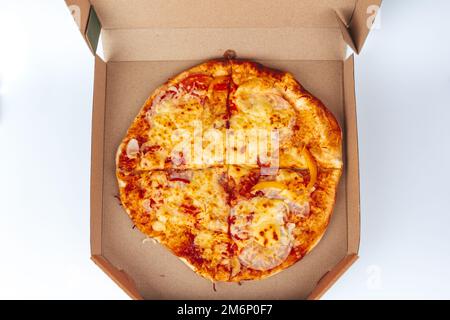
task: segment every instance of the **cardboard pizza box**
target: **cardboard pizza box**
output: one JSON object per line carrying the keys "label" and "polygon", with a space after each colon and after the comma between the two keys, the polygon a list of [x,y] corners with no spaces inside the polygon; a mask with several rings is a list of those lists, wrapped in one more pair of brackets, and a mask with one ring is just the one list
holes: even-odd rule
{"label": "cardboard pizza box", "polygon": [[[382,0],[286,0],[276,1],[252,0],[190,0],[186,1],[160,0],[65,0],[87,44],[95,57],[94,92],[92,128],[91,193],[91,259],[133,299],[318,299],[358,258],[360,226],[358,143],[354,74],[354,57],[349,51],[360,53]],[[271,67],[289,71],[314,95],[323,101],[338,119],[344,134],[344,171],[339,187],[333,215],[325,235],[313,251],[293,266],[265,280],[244,282],[241,286],[234,283],[218,283],[214,292],[211,282],[200,277],[161,245],[144,240],[146,235],[136,230],[115,197],[118,191],[115,173],[115,156],[118,145],[144,102],[154,89],[171,77],[190,67],[207,59],[221,57],[228,48],[236,51],[239,58],[250,58]],[[103,50],[103,56],[96,55],[99,44]]]}

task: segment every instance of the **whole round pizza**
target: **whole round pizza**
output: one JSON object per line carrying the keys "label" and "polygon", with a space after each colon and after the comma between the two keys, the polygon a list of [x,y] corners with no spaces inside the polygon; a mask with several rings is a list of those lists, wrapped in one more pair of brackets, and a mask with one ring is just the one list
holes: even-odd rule
{"label": "whole round pizza", "polygon": [[290,73],[271,69],[254,62],[229,57],[206,62],[179,74],[154,91],[131,125],[118,149],[116,172],[123,206],[137,228],[166,247],[200,275],[210,280],[235,282],[266,278],[294,264],[311,251],[325,233],[334,205],[337,187],[342,171],[341,130],[335,118],[325,106],[302,87]]}

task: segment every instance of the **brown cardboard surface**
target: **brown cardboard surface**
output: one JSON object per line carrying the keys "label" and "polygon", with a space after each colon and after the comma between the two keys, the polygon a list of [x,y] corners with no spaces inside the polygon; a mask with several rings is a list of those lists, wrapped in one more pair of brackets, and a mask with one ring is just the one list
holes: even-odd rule
{"label": "brown cardboard surface", "polygon": [[[242,1],[200,0],[194,1],[158,0],[154,1],[136,0],[125,1],[115,0],[90,0],[102,24],[104,33],[104,47],[106,60],[123,61],[204,59],[215,56],[225,48],[234,48],[244,55],[255,53],[263,59],[340,60],[344,59],[344,40],[356,53],[360,52],[370,30],[367,23],[375,15],[374,6],[381,6],[381,0],[289,0],[275,1],[253,0]],[[86,0],[68,0],[85,4]],[[175,45],[178,50],[171,50]]]}
{"label": "brown cardboard surface", "polygon": [[[126,1],[106,0],[91,0],[103,27],[103,45],[106,61],[139,61],[208,59],[220,55],[229,47],[240,53],[241,57],[258,57],[262,59],[293,60],[344,60],[345,44],[342,37],[342,25],[350,22],[357,0],[305,0],[301,1],[289,0],[276,1],[252,0],[248,1],[232,0],[228,1],[210,0],[184,1],[169,1],[159,0],[150,2],[139,0]],[[336,14],[343,20],[336,20]]]}
{"label": "brown cardboard surface", "polygon": [[102,227],[103,205],[103,196],[104,142],[104,138],[105,130],[104,126],[106,95],[106,63],[100,58],[96,56],[95,60],[94,81],[93,106],[92,121],[93,125],[92,130],[91,155],[91,179],[90,202],[90,209],[91,213],[90,220],[91,251],[92,255],[101,255],[102,251],[101,242],[102,244]]}
{"label": "brown cardboard surface", "polygon": [[120,287],[134,300],[142,300],[142,296],[140,294],[136,289],[135,283],[133,281],[125,272],[116,268],[106,259],[102,256],[97,255],[93,255],[91,258],[93,262],[109,276]]}
{"label": "brown cardboard surface", "polygon": [[356,48],[354,42],[346,25],[344,21],[338,14],[336,14],[336,18],[342,35],[342,37],[346,44],[355,52],[356,52]]}
{"label": "brown cardboard surface", "polygon": [[372,12],[375,6],[379,8],[381,5],[382,0],[358,0],[356,4],[355,10],[350,23],[349,28],[357,50],[356,52],[360,53],[363,46],[368,35],[370,31],[368,24],[368,18],[376,12]]}
{"label": "brown cardboard surface", "polygon": [[106,61],[143,61],[208,59],[222,55],[225,50],[232,48],[242,57],[259,57],[263,59],[292,60],[343,60],[345,53],[345,43],[342,39],[341,28],[248,28],[243,29],[235,28],[202,28],[188,29],[181,28],[171,29],[151,28],[153,29],[122,29],[104,30],[102,35],[104,52]]}
{"label": "brown cardboard surface", "polygon": [[322,296],[337,280],[359,257],[355,254],[350,254],[345,257],[331,270],[322,277],[319,281],[317,285],[308,297],[308,300],[316,300],[321,298]]}
{"label": "brown cardboard surface", "polygon": [[258,0],[185,0],[181,1],[177,0],[91,0],[92,5],[94,6],[105,29],[133,29],[166,28],[247,28],[270,27],[277,28],[282,27],[337,28],[334,10],[338,11],[347,23],[349,22],[356,4],[356,0],[280,0],[276,1]]}
{"label": "brown cardboard surface", "polygon": [[[114,197],[117,192],[117,184],[115,176],[115,155],[116,149],[131,122],[150,93],[169,77],[193,65],[195,61],[167,61],[165,62],[110,62],[107,66],[106,106],[104,116],[104,169],[102,185],[103,203],[102,226],[102,255],[116,268],[124,271],[135,283],[138,291],[145,299],[182,298],[201,299],[261,299],[265,298],[284,299],[295,299],[306,298],[323,276],[343,259],[347,256],[347,209],[346,178],[344,174],[339,187],[338,196],[333,216],[325,236],[315,249],[298,264],[266,280],[247,282],[242,285],[223,283],[217,284],[217,292],[213,292],[211,283],[195,274],[173,255],[161,245],[149,242],[141,243],[145,236],[137,230],[132,229],[132,223]],[[340,123],[344,126],[345,116],[342,93],[343,61],[262,61],[265,65],[290,71],[310,90],[324,101],[337,117]]]}
{"label": "brown cardboard surface", "polygon": [[345,119],[344,142],[346,146],[345,149],[345,167],[347,179],[346,183],[347,199],[347,211],[348,243],[348,252],[356,254],[358,253],[360,241],[360,192],[359,173],[358,140],[357,120],[356,111],[355,85],[354,78],[354,56],[352,55],[344,62],[343,69],[344,95],[345,113],[344,112]]}

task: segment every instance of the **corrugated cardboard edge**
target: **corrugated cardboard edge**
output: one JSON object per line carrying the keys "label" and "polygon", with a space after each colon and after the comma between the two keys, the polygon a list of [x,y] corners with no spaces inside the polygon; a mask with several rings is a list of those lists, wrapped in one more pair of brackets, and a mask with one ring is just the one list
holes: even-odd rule
{"label": "corrugated cardboard edge", "polygon": [[347,205],[347,209],[348,247],[347,249],[349,254],[357,254],[359,250],[360,236],[360,192],[359,169],[358,131],[357,126],[356,100],[355,93],[354,66],[354,55],[351,55],[348,59],[344,61],[343,68],[343,84],[345,112],[345,141],[347,153],[345,155],[346,159],[345,164],[346,175]]}
{"label": "corrugated cardboard edge", "polygon": [[322,277],[315,288],[310,294],[306,300],[316,300],[320,299],[323,295],[348,269],[359,257],[355,254],[350,254],[343,259],[331,270]]}
{"label": "corrugated cardboard edge", "polygon": [[350,34],[356,49],[356,53],[360,53],[363,47],[368,35],[371,31],[371,27],[367,21],[374,21],[374,15],[376,15],[379,10],[373,11],[373,9],[381,7],[382,0],[358,0],[353,14],[352,18],[348,27]]}
{"label": "corrugated cardboard edge", "polygon": [[103,180],[103,171],[104,127],[106,99],[106,80],[107,64],[99,57],[95,56],[94,79],[93,103],[92,120],[91,158],[91,175],[90,204],[91,218],[90,222],[91,226],[90,234],[91,250],[91,255],[101,255],[102,251],[102,222],[103,200],[103,190],[102,186]]}
{"label": "corrugated cardboard edge", "polygon": [[100,255],[93,255],[91,258],[93,262],[113,280],[123,291],[129,295],[129,297],[135,300],[143,300],[143,298],[140,294],[136,288],[134,281],[122,270],[120,270],[113,266],[107,259]]}

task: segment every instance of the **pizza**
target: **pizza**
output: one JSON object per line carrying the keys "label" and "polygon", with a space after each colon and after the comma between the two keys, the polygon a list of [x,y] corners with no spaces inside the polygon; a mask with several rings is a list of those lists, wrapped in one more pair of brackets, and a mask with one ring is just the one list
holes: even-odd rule
{"label": "pizza", "polygon": [[340,127],[334,116],[321,102],[302,87],[290,73],[271,69],[255,62],[228,57],[205,62],[177,75],[155,90],[139,112],[118,148],[116,159],[116,171],[121,203],[136,227],[147,236],[154,239],[167,248],[198,274],[212,281],[236,282],[262,279],[280,272],[303,258],[317,244],[324,234],[332,213],[342,169],[342,135]]}

